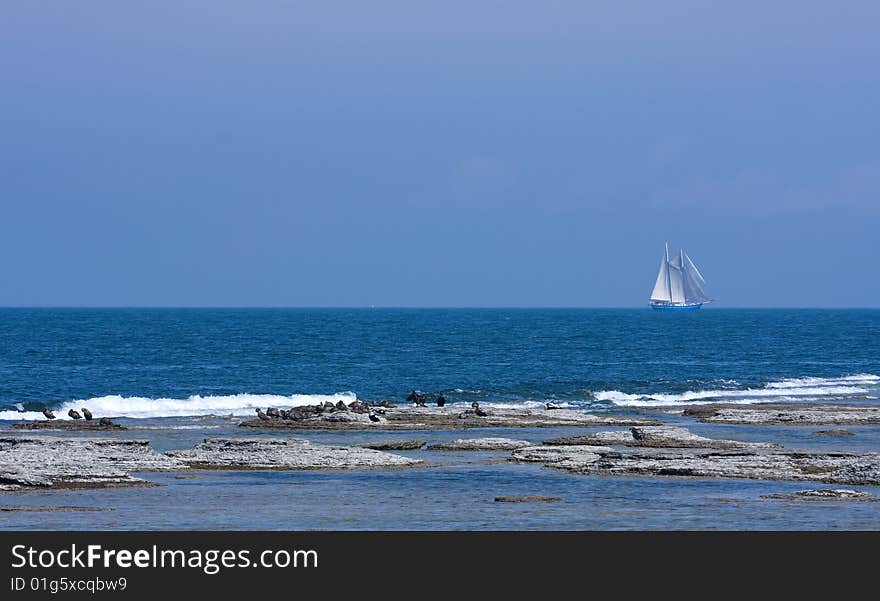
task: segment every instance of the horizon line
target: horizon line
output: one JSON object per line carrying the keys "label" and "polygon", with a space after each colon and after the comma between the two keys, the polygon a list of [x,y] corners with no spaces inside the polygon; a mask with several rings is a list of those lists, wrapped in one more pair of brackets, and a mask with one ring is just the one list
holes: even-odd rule
{"label": "horizon line", "polygon": [[[650,305],[640,305],[502,305],[329,305],[0,305],[0,310],[17,309],[116,309],[120,310],[133,309],[176,310],[185,309],[200,310],[221,309],[232,310],[265,309],[269,310],[276,309],[317,310],[337,309],[348,310],[559,310],[631,310],[638,309],[651,310]],[[707,311],[727,310],[880,310],[880,306],[799,306],[789,305],[767,306],[719,306],[706,307]]]}

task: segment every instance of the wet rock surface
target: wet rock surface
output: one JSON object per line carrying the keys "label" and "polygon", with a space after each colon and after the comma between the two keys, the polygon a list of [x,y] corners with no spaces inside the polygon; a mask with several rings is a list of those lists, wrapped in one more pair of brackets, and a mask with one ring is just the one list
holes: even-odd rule
{"label": "wet rock surface", "polygon": [[847,489],[818,489],[814,490],[805,490],[792,493],[783,493],[763,495],[762,498],[771,499],[794,500],[847,500],[870,501],[879,501],[878,497],[869,493]]}
{"label": "wet rock surface", "polygon": [[844,437],[855,436],[851,431],[844,429],[828,429],[826,430],[817,430],[812,433],[816,435],[827,436],[839,437],[844,436]]}
{"label": "wet rock surface", "polygon": [[421,448],[426,445],[426,440],[412,439],[410,440],[395,440],[371,442],[359,445],[364,448],[383,451],[396,450],[416,450]]}
{"label": "wet rock surface", "polygon": [[[611,445],[545,445],[518,449],[512,452],[512,460],[539,464],[581,474],[662,476],[684,476],[714,478],[745,478],[771,480],[802,480],[841,484],[880,484],[880,453],[806,452],[785,449],[778,446],[759,443],[740,443],[732,447],[719,446],[735,441],[718,441],[679,432],[667,432],[655,439],[649,436],[641,440],[650,444],[637,446],[627,442],[626,432],[600,432],[587,439],[594,441],[608,441]],[[670,439],[671,446],[654,446],[659,440]]]}
{"label": "wet rock surface", "polygon": [[144,480],[130,476],[130,472],[136,472],[186,469],[185,465],[177,460],[157,452],[144,440],[121,440],[92,438],[30,437],[15,436],[11,437],[0,437],[0,490],[11,491],[32,488],[97,488],[102,487],[147,484]]}
{"label": "wet rock surface", "polygon": [[430,450],[453,451],[487,451],[510,450],[531,446],[534,444],[530,441],[493,437],[487,437],[485,438],[461,439],[445,442],[434,443],[428,446]]}
{"label": "wet rock surface", "polygon": [[88,421],[84,420],[63,420],[29,421],[17,422],[12,424],[11,428],[18,430],[35,431],[113,431],[126,430],[126,427],[105,418]]}
{"label": "wet rock surface", "polygon": [[850,406],[811,406],[807,405],[793,406],[770,405],[740,406],[706,405],[698,408],[689,408],[682,411],[683,415],[697,418],[702,422],[751,425],[880,425],[880,407],[866,406],[862,407]]}
{"label": "wet rock surface", "polygon": [[192,467],[228,469],[339,469],[408,466],[420,463],[420,461],[376,450],[358,447],[323,445],[299,439],[265,438],[208,438],[190,450],[172,451],[167,454]]}
{"label": "wet rock surface", "polygon": [[578,445],[597,446],[616,445],[663,448],[715,448],[719,449],[762,448],[766,449],[781,448],[779,444],[771,443],[712,439],[696,435],[685,428],[668,426],[648,426],[646,427],[633,427],[626,431],[609,431],[583,435],[561,437],[545,441],[545,445]]}
{"label": "wet rock surface", "polygon": [[[572,410],[488,409],[481,416],[475,411],[452,406],[438,407],[371,407],[371,413],[357,413],[353,411],[311,412],[298,419],[252,419],[240,423],[241,427],[272,429],[337,429],[440,430],[478,428],[521,427],[556,427],[625,426],[658,424],[657,420],[644,417],[624,417],[600,416]],[[378,420],[370,420],[370,414]]]}

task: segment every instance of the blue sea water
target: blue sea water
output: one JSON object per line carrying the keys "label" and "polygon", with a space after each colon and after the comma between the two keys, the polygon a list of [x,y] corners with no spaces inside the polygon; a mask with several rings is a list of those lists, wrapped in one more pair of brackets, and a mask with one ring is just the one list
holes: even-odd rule
{"label": "blue sea water", "polygon": [[[880,310],[734,310],[712,308],[696,312],[658,312],[645,310],[177,309],[0,309],[0,429],[19,419],[43,419],[39,411],[48,404],[62,417],[69,407],[89,406],[96,414],[116,416],[130,429],[102,436],[147,438],[160,451],[190,447],[206,436],[297,436],[321,443],[358,444],[367,440],[415,437],[433,442],[466,436],[506,436],[538,442],[551,437],[585,432],[569,428],[395,433],[332,431],[247,433],[236,425],[256,407],[295,405],[326,398],[403,399],[412,388],[443,393],[454,403],[539,406],[548,400],[593,412],[655,411],[666,421],[709,437],[778,442],[790,448],[861,451],[880,451],[880,426],[847,427],[854,435],[846,438],[816,436],[811,427],[706,425],[665,411],[668,406],[717,401],[741,403],[809,401],[880,404]],[[0,511],[0,529],[102,528],[111,529],[879,529],[880,503],[768,500],[763,495],[819,487],[821,483],[678,478],[594,477],[503,462],[506,453],[443,453],[420,450],[400,453],[427,460],[433,467],[398,470],[279,472],[210,471],[187,474],[142,474],[143,478],[162,485],[154,488],[7,493],[0,495],[0,508],[29,507],[30,512]],[[494,503],[494,496],[530,494],[561,496],[559,503],[518,504]],[[61,514],[49,510],[58,506],[81,508]],[[853,487],[879,495],[878,487]]]}
{"label": "blue sea water", "polygon": [[[210,413],[253,413],[253,407],[276,404],[252,395],[331,395],[348,392],[365,399],[404,398],[411,389],[444,393],[451,401],[516,402],[559,400],[595,409],[717,400],[748,401],[846,397],[869,402],[877,398],[880,369],[880,310],[706,310],[678,314],[645,310],[306,309],[0,309],[0,418],[26,417],[9,413],[90,400],[102,413],[148,417]],[[289,404],[309,402],[308,397],[295,397]]]}

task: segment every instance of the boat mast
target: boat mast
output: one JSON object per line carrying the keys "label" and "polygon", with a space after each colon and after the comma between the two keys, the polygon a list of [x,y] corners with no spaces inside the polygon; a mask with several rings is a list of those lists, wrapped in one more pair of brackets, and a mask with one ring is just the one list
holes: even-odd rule
{"label": "boat mast", "polygon": [[669,269],[669,263],[668,242],[665,242],[665,262],[666,274],[667,292],[667,296],[671,304],[672,298],[671,281]]}
{"label": "boat mast", "polygon": [[684,298],[682,302],[686,305],[688,304],[687,289],[685,285],[685,266],[683,253],[683,249],[680,248],[680,260],[682,280],[682,290]]}

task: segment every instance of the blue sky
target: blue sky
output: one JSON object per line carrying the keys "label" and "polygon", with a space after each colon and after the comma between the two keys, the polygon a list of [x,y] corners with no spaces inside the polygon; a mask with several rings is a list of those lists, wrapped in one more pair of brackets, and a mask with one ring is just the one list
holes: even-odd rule
{"label": "blue sky", "polygon": [[880,143],[880,4],[865,2],[468,2],[196,1],[122,3],[113,1],[45,2],[6,0],[0,7],[0,305],[346,306],[645,306],[665,241],[692,254],[720,306],[880,306]]}

